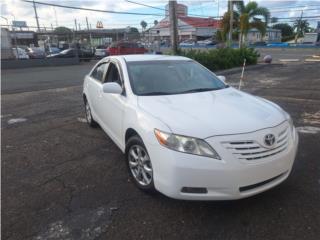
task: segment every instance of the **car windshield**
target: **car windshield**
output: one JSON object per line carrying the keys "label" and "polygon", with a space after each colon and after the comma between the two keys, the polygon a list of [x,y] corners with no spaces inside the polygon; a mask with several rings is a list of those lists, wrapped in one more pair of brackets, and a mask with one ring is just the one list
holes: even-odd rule
{"label": "car windshield", "polygon": [[60,54],[66,54],[70,52],[71,51],[73,50],[71,49],[66,49],[62,51],[61,50]]}
{"label": "car windshield", "polygon": [[142,96],[153,95],[160,95],[179,94],[195,92],[209,91],[222,89],[228,87],[211,72],[196,62],[187,60],[183,61],[152,61],[148,62],[144,61],[131,62],[127,62],[130,81],[134,94]]}

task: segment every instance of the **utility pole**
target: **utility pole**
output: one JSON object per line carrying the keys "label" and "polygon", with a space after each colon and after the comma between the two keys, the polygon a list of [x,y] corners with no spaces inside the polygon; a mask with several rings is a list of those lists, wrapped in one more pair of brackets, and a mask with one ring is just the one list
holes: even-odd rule
{"label": "utility pole", "polygon": [[232,40],[233,24],[233,1],[231,0],[229,0],[229,7],[230,19],[229,26],[230,24],[229,33],[229,45],[231,48],[232,44]]}
{"label": "utility pole", "polygon": [[177,4],[176,0],[169,0],[169,12],[170,30],[171,40],[172,50],[174,54],[177,54],[178,52],[178,34],[177,23],[177,19],[176,10]]}
{"label": "utility pole", "polygon": [[40,27],[39,22],[37,11],[35,2],[34,1],[34,0],[33,1],[33,6],[35,14],[36,21],[37,25],[38,33],[40,31]]}
{"label": "utility pole", "polygon": [[91,31],[89,27],[88,18],[86,17],[87,30],[89,31],[90,47],[91,45],[92,40]]}
{"label": "utility pole", "polygon": [[77,31],[77,21],[78,20],[74,19],[75,25],[75,31]]}
{"label": "utility pole", "polygon": [[87,30],[89,30],[89,26],[88,19],[86,16],[86,20]]}
{"label": "utility pole", "polygon": [[297,44],[297,41],[299,37],[299,33],[302,32],[301,24],[303,15],[303,10],[301,11],[300,22],[300,26],[298,26],[297,31],[297,33],[295,37],[295,44]]}
{"label": "utility pole", "polygon": [[54,8],[55,19],[56,27],[58,27],[58,23],[56,10],[54,6],[53,10]]}

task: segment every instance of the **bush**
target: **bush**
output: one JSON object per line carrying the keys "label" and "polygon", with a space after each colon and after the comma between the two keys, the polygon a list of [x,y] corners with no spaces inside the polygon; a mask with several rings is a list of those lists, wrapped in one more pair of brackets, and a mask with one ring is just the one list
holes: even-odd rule
{"label": "bush", "polygon": [[245,57],[247,65],[256,64],[259,56],[259,53],[255,50],[251,48],[241,48],[239,49],[225,48],[222,49],[214,49],[206,51],[196,50],[185,50],[179,51],[179,55],[187,57],[193,59],[206,67],[212,71],[220,70],[225,69],[242,66]]}

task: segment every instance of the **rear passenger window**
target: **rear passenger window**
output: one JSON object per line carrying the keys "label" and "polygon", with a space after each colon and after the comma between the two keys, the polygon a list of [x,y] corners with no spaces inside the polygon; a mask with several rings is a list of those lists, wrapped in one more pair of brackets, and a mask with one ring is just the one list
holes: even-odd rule
{"label": "rear passenger window", "polygon": [[91,77],[101,82],[103,81],[103,79],[104,73],[108,63],[103,63],[101,64],[95,68],[91,75]]}

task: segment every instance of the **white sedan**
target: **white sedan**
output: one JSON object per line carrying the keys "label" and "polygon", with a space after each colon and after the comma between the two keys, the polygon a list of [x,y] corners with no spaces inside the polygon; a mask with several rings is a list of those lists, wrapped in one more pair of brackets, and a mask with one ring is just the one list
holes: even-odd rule
{"label": "white sedan", "polygon": [[85,105],[87,122],[93,127],[99,124],[125,155],[129,172],[138,188],[147,191],[158,191],[172,198],[194,200],[213,200],[238,199],[254,195],[269,189],[284,181],[290,174],[296,154],[298,142],[298,135],[289,115],[277,105],[267,100],[243,92],[228,86],[222,79],[198,63],[185,57],[157,55],[124,55],[107,57],[98,62],[84,80],[83,96]]}

